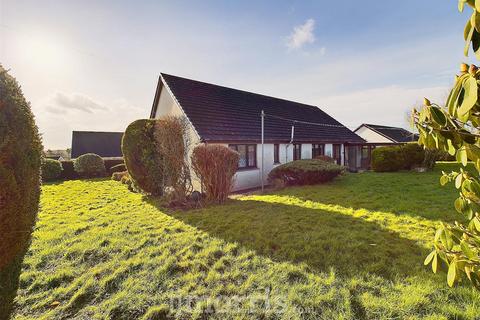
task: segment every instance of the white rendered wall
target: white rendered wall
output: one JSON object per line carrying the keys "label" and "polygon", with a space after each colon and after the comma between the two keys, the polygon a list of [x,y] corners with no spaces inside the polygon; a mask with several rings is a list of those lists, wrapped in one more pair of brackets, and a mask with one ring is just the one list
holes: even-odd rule
{"label": "white rendered wall", "polygon": [[369,143],[393,143],[392,141],[372,130],[371,129],[364,126],[362,126],[356,130],[355,133],[361,137]]}
{"label": "white rendered wall", "polygon": [[[257,144],[257,168],[239,170],[235,175],[234,187],[232,191],[238,191],[247,189],[256,188],[261,186],[261,169],[262,165],[261,152],[261,144]],[[264,144],[264,173],[263,177],[265,186],[268,182],[267,179],[270,171],[279,164],[274,164],[274,144]],[[279,156],[280,164],[293,161],[293,145],[289,144],[279,144]],[[302,159],[311,159],[312,155],[312,144],[302,144]],[[341,149],[342,165],[344,160],[344,147],[342,143]],[[332,144],[325,144],[330,147],[330,153],[332,150]],[[228,146],[228,143],[223,145]]]}

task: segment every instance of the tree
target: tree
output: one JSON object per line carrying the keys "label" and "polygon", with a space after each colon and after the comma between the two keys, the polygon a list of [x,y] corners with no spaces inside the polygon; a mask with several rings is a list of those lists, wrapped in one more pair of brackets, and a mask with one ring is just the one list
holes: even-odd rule
{"label": "tree", "polygon": [[12,306],[12,302],[17,289],[22,261],[30,243],[32,230],[35,224],[39,204],[40,188],[40,170],[42,150],[41,140],[29,104],[24,97],[20,87],[14,78],[0,65],[0,319],[8,319]]}
{"label": "tree", "polygon": [[[442,223],[435,233],[434,242],[434,249],[424,260],[425,265],[431,264],[432,270],[436,273],[443,264],[448,267],[447,280],[448,285],[452,286],[457,282],[462,280],[464,274],[478,290],[480,287],[480,139],[480,103],[479,96],[480,72],[475,65],[462,64],[459,75],[455,76],[455,82],[446,101],[443,106],[431,102],[425,98],[423,108],[419,111],[414,109],[412,116],[420,135],[419,143],[428,148],[443,150],[456,157],[457,162],[461,163],[462,167],[457,171],[442,174],[439,182],[443,185],[453,181],[459,192],[459,196],[454,203],[455,209],[465,217],[465,223],[456,222],[452,224]],[[459,12],[462,12],[466,4],[474,11],[465,26],[464,35],[466,43],[464,52],[467,57],[471,43],[476,58],[480,60],[480,0],[459,0]],[[468,160],[473,162],[474,169],[470,170],[466,168]]]}

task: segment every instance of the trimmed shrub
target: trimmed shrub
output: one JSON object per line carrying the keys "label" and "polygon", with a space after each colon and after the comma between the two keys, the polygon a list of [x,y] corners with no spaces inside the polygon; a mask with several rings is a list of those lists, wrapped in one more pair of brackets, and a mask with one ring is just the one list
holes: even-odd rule
{"label": "trimmed shrub", "polygon": [[43,148],[29,103],[25,99],[20,87],[14,78],[0,65],[0,319],[8,319],[13,306],[13,299],[17,290],[22,261],[30,243],[32,230],[35,224],[39,205],[40,187],[40,171]]}
{"label": "trimmed shrub", "polygon": [[384,147],[375,148],[372,152],[372,161],[371,165],[373,170],[377,172],[391,172],[401,170],[404,166],[404,162],[403,155],[401,149],[397,146],[388,146]]}
{"label": "trimmed shrub", "polygon": [[57,160],[51,159],[44,159],[42,162],[41,169],[41,173],[42,181],[51,181],[59,179],[63,170],[61,162]]}
{"label": "trimmed shrub", "polygon": [[425,152],[424,148],[417,143],[408,143],[397,147],[401,148],[403,159],[403,169],[409,170],[418,167],[422,166],[425,158]]}
{"label": "trimmed shrub", "polygon": [[74,162],[74,168],[77,173],[80,177],[87,178],[100,177],[105,176],[106,172],[104,161],[99,155],[91,153],[87,153],[78,157]]}
{"label": "trimmed shrub", "polygon": [[319,160],[320,160],[331,163],[336,163],[336,160],[329,156],[325,155],[319,155],[314,158],[314,159]]}
{"label": "trimmed shrub", "polygon": [[372,170],[379,172],[390,172],[402,170],[402,169],[409,170],[414,168],[423,166],[425,162],[426,153],[422,146],[416,143],[409,143],[404,145],[386,146],[377,148],[372,151]]}
{"label": "trimmed shrub", "polygon": [[277,166],[268,174],[268,179],[271,184],[279,180],[282,181],[286,185],[306,185],[317,184],[327,182],[332,180],[339,175],[344,172],[345,168],[337,164],[316,159],[304,159],[290,162]]}
{"label": "trimmed shrub", "polygon": [[205,192],[207,201],[219,203],[223,203],[227,198],[233,186],[233,178],[238,167],[239,155],[238,153],[227,147],[219,145],[207,145],[203,144],[195,147],[192,154],[191,159],[192,167],[195,173],[200,180],[203,192]]}
{"label": "trimmed shrub", "polygon": [[124,172],[127,171],[126,167],[124,163],[120,163],[122,164],[118,164],[110,168],[109,171],[111,174],[120,172]]}
{"label": "trimmed shrub", "polygon": [[145,192],[154,195],[162,195],[164,189],[163,172],[161,163],[161,156],[157,148],[157,144],[154,136],[154,132],[158,124],[158,120],[148,119],[143,119],[132,122],[127,128],[122,139],[122,152],[124,156],[125,164],[131,178],[136,185]]}
{"label": "trimmed shrub", "polygon": [[80,177],[76,171],[75,173],[74,165],[74,161],[72,160],[62,160],[61,162],[60,160],[63,169],[62,173],[61,171],[60,179],[65,180],[72,180],[79,179]]}

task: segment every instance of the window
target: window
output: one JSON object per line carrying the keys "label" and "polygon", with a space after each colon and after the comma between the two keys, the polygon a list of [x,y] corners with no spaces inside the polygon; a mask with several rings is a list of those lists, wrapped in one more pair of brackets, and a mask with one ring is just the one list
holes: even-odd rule
{"label": "window", "polygon": [[324,155],[325,145],[323,144],[312,144],[312,159],[320,155]]}
{"label": "window", "polygon": [[238,166],[240,169],[243,168],[256,168],[257,164],[256,163],[256,145],[254,144],[250,145],[242,144],[236,144],[234,145],[229,145],[230,148],[236,151],[240,154]]}
{"label": "window", "polygon": [[275,164],[280,163],[279,156],[279,144],[274,144],[274,162]]}
{"label": "window", "polygon": [[293,147],[293,160],[300,160],[301,158],[301,144],[294,144]]}
{"label": "window", "polygon": [[333,144],[333,157],[336,161],[337,164],[341,164],[341,144]]}

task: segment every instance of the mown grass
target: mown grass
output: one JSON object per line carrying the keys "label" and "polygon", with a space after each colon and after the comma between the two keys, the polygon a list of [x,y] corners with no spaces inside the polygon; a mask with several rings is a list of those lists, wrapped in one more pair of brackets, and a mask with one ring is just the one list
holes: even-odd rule
{"label": "mown grass", "polygon": [[167,212],[155,201],[130,192],[120,183],[107,180],[73,181],[43,186],[42,207],[33,242],[24,264],[14,318],[67,319],[135,319],[206,318],[229,319],[478,319],[480,314],[480,294],[465,284],[449,289],[443,275],[434,275],[421,264],[429,249],[433,229],[439,220],[452,220],[460,217],[451,209],[455,194],[453,186],[439,188],[438,171],[431,173],[373,173],[349,174],[327,185],[292,188],[267,194],[235,197],[225,205],[184,212]]}

